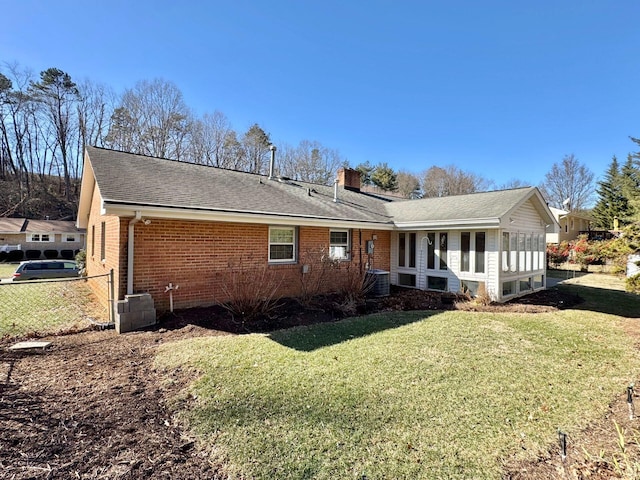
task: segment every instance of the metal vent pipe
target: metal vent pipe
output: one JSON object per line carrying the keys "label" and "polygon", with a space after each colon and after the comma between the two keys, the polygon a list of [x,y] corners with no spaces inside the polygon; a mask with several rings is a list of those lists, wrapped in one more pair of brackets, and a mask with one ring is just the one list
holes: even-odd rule
{"label": "metal vent pipe", "polygon": [[275,165],[275,158],[276,146],[272,144],[272,145],[269,146],[269,150],[271,151],[271,155],[269,167],[269,174],[268,179],[270,180],[273,178]]}

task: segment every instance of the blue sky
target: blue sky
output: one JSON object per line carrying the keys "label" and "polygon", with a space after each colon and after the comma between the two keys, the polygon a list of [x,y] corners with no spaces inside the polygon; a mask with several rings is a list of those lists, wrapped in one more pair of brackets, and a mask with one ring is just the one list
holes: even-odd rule
{"label": "blue sky", "polygon": [[50,67],[61,68],[78,81],[86,77],[121,91],[140,80],[160,78],[176,83],[196,113],[223,111],[238,132],[257,122],[270,134],[273,142],[295,145],[302,140],[315,140],[340,152],[353,166],[365,160],[419,173],[432,165],[455,165],[501,184],[516,178],[535,186],[563,155],[574,154],[600,178],[614,154],[623,162],[629,152],[638,150],[628,137],[640,137],[640,63],[637,59],[640,48],[640,3],[636,0],[539,0],[535,2],[514,0],[380,1],[207,1],[70,1],[0,0],[0,10],[6,20],[0,30],[0,62],[16,62],[37,72]]}

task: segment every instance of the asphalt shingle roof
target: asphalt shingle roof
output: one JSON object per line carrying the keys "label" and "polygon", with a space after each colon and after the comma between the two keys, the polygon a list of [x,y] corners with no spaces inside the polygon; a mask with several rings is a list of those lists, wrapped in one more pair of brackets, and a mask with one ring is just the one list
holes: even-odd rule
{"label": "asphalt shingle roof", "polygon": [[0,233],[11,234],[16,233],[20,233],[25,225],[25,219],[21,218],[0,218]]}
{"label": "asphalt shingle roof", "polygon": [[385,200],[372,195],[359,193],[339,188],[338,202],[333,202],[333,187],[296,181],[286,182],[268,180],[265,176],[121,152],[88,146],[87,151],[98,187],[105,202],[151,206],[166,206],[179,208],[301,217],[381,223],[391,223],[390,219],[384,208]]}
{"label": "asphalt shingle roof", "polygon": [[10,234],[21,233],[70,233],[78,231],[73,221],[49,220],[38,220],[19,218],[0,218],[0,233]]}
{"label": "asphalt shingle roof", "polygon": [[334,202],[334,187],[303,182],[270,180],[266,176],[165,159],[156,158],[94,147],[86,147],[98,187],[105,203],[146,206],[170,207],[218,212],[230,212],[310,218],[332,221],[350,221],[381,224],[411,224],[448,223],[453,224],[482,219],[499,219],[535,193],[536,188],[532,187],[477,193],[466,195],[399,201],[368,193],[352,191],[339,187],[338,202]]}
{"label": "asphalt shingle roof", "polygon": [[385,205],[385,209],[397,223],[424,222],[438,222],[447,221],[453,223],[457,221],[480,219],[491,219],[500,218],[507,214],[512,208],[530,196],[536,187],[522,188],[478,193],[463,195],[420,199],[407,202],[395,202]]}

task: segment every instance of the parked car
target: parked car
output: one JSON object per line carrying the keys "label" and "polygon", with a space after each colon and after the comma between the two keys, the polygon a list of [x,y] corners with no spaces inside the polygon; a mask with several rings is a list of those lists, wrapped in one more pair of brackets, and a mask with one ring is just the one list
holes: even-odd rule
{"label": "parked car", "polygon": [[33,280],[57,278],[68,277],[75,277],[79,276],[79,272],[77,264],[73,261],[51,260],[36,260],[32,261],[25,261],[20,264],[13,275],[13,281]]}

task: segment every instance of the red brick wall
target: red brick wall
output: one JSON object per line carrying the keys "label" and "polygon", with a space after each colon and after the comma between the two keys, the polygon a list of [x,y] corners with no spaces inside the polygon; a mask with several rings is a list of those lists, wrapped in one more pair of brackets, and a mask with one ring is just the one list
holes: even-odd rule
{"label": "red brick wall", "polygon": [[[123,233],[121,226],[121,219],[115,216],[101,215],[101,197],[96,186],[92,201],[86,235],[86,264],[88,276],[108,274],[113,268],[115,282],[114,289],[117,298],[120,287],[120,273],[123,267],[123,263],[119,255],[121,249],[122,237],[126,241],[126,228]],[[94,288],[94,293],[105,306],[108,302],[108,290],[104,288]],[[102,222],[105,222],[105,262],[101,260]],[[102,282],[95,282],[96,285],[102,285]],[[125,249],[123,255],[127,255]]]}
{"label": "red brick wall", "polygon": [[[154,297],[156,309],[161,311],[169,309],[169,294],[164,291],[169,282],[180,287],[174,294],[174,309],[212,304],[225,298],[225,291],[221,282],[228,281],[230,268],[240,268],[254,272],[259,279],[264,267],[268,268],[269,275],[275,275],[280,285],[279,294],[283,296],[295,296],[300,295],[302,268],[301,259],[295,264],[268,264],[268,225],[199,222],[153,219],[150,225],[144,225],[141,221],[135,225],[134,293],[149,293]],[[317,251],[323,248],[328,252],[329,242],[329,228],[311,227],[300,227],[298,231],[298,252],[304,261],[304,252]],[[364,251],[365,241],[377,234],[375,253],[371,263],[374,268],[389,269],[390,232],[362,230],[362,261],[367,262],[368,258]],[[353,261],[357,263],[360,259],[360,230],[352,230]],[[120,268],[120,285],[126,287],[126,266]],[[326,291],[336,287],[338,280],[326,282]],[[122,255],[126,262],[126,238],[124,238]],[[120,230],[126,230],[127,219],[123,219]],[[122,286],[119,299],[125,294]]]}

